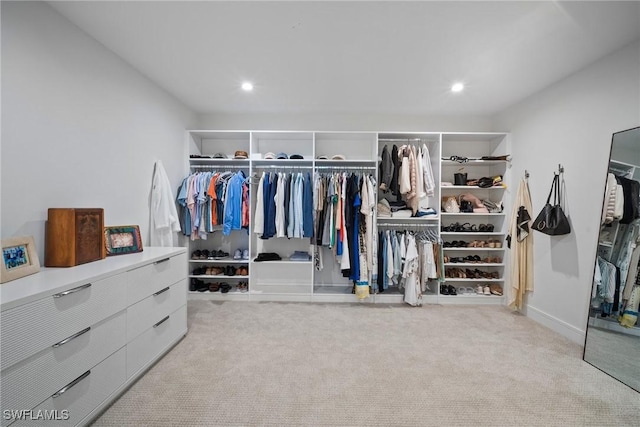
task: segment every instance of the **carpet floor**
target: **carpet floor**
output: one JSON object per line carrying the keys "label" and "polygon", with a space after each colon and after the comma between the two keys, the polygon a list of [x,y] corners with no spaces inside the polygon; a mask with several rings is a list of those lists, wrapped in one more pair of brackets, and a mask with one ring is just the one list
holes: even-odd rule
{"label": "carpet floor", "polygon": [[383,305],[188,301],[189,334],[96,420],[93,426],[471,426],[638,426],[640,422],[640,394],[581,360],[582,347],[523,316],[495,306],[426,306],[418,309],[402,305]]}

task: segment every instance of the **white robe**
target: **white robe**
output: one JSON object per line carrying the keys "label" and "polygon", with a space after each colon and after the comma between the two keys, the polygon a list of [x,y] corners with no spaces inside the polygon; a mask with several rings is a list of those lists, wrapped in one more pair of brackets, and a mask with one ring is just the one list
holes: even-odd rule
{"label": "white robe", "polygon": [[156,246],[169,247],[174,246],[173,237],[173,233],[180,231],[180,223],[170,182],[161,161],[157,160],[154,166],[154,171],[152,183],[152,188],[150,204],[150,246]]}

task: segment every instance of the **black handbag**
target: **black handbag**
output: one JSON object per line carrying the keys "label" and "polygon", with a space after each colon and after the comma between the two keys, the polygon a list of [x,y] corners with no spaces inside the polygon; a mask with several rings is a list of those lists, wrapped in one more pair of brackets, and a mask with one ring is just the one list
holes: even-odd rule
{"label": "black handbag", "polygon": [[[571,227],[567,218],[561,207],[562,201],[559,176],[558,174],[554,173],[554,177],[548,197],[545,205],[534,221],[532,227],[533,229],[548,235],[560,235],[569,234],[571,231]],[[551,195],[554,194],[554,205],[550,205]]]}

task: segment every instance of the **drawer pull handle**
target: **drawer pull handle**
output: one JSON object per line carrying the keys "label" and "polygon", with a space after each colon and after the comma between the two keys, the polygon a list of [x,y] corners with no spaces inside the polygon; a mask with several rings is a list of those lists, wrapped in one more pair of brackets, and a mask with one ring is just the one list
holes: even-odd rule
{"label": "drawer pull handle", "polygon": [[157,296],[169,290],[171,288],[167,287],[153,294],[153,296]]}
{"label": "drawer pull handle", "polygon": [[158,264],[166,262],[170,260],[170,258],[167,258],[154,262],[154,264]]}
{"label": "drawer pull handle", "polygon": [[83,285],[66,291],[61,293],[55,294],[52,296],[55,298],[59,298],[88,288],[92,286],[92,285],[93,284],[90,283]]}
{"label": "drawer pull handle", "polygon": [[166,321],[171,317],[168,315],[157,323],[152,326],[155,328],[157,327]]}
{"label": "drawer pull handle", "polygon": [[92,327],[87,327],[81,331],[57,343],[51,346],[54,348],[57,348],[84,334],[90,331]]}
{"label": "drawer pull handle", "polygon": [[91,371],[89,370],[58,391],[52,395],[52,398],[56,398],[62,395],[82,380],[90,375]]}

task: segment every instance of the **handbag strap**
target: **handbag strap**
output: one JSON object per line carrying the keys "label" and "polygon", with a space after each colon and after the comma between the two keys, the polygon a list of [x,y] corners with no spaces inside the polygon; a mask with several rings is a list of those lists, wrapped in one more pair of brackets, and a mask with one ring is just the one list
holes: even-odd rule
{"label": "handbag strap", "polygon": [[557,204],[556,197],[557,199],[558,174],[554,173],[554,177],[547,200],[546,199],[546,204],[549,204],[551,199],[552,193],[554,196],[554,205]]}

